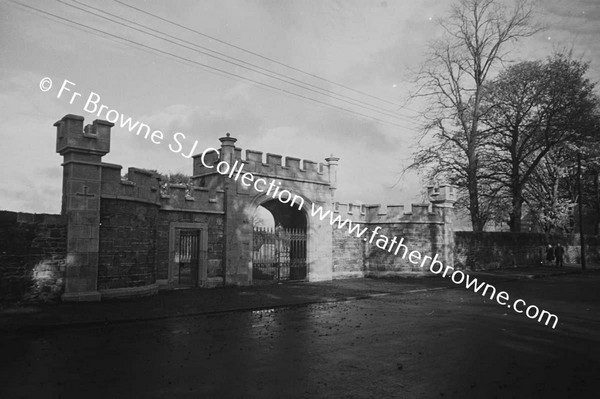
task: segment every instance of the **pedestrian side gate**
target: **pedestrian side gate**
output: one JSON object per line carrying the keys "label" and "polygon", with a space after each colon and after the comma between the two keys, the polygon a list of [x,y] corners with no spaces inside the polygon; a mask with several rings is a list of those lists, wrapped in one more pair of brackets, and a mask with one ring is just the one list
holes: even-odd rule
{"label": "pedestrian side gate", "polygon": [[179,243],[177,250],[178,268],[177,284],[183,286],[198,286],[199,276],[199,263],[200,241],[200,230],[180,230]]}

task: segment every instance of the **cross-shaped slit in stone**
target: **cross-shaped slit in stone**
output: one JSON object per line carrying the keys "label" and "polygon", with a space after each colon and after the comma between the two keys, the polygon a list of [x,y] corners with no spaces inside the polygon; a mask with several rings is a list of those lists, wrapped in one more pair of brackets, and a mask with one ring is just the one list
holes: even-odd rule
{"label": "cross-shaped slit in stone", "polygon": [[81,193],[76,193],[77,196],[91,197],[95,197],[95,194],[88,193],[88,191],[89,187],[84,185],[83,190],[85,192]]}

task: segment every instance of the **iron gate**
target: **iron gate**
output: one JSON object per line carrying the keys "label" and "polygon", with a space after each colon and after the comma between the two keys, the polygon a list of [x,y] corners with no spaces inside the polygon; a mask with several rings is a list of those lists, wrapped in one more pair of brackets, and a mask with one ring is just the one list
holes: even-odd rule
{"label": "iron gate", "polygon": [[185,286],[198,286],[199,268],[200,230],[190,230],[186,229],[180,231],[179,240],[179,244],[177,250],[176,258],[179,265],[178,276],[178,284]]}
{"label": "iron gate", "polygon": [[267,228],[255,227],[253,237],[253,280],[268,280],[272,281],[299,280],[305,280],[307,275],[306,256],[306,247],[307,237],[305,229],[293,228]]}

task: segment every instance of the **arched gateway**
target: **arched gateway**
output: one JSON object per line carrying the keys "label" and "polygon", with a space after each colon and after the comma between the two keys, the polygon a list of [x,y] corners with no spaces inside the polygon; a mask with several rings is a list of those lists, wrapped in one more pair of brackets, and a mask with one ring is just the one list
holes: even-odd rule
{"label": "arched gateway", "polygon": [[[313,205],[327,207],[332,203],[336,184],[338,158],[326,158],[327,164],[318,164],[311,161],[248,150],[243,158],[241,148],[235,147],[236,139],[228,135],[221,138],[221,147],[217,149],[208,149],[194,157],[194,179],[201,187],[222,187],[224,194],[225,222],[225,282],[241,285],[266,281],[299,280],[326,280],[332,278],[332,237],[330,224],[310,217]],[[261,205],[273,215],[275,227],[267,228],[253,225],[254,216]]]}
{"label": "arched gateway", "polygon": [[260,205],[270,212],[273,218],[274,226],[268,227],[254,225],[253,234],[252,277],[254,283],[261,281],[270,281],[305,280],[307,276],[307,216],[304,210],[290,207],[275,199],[270,199]]}
{"label": "arched gateway", "polygon": [[[156,172],[129,167],[126,178],[122,178],[122,166],[103,162],[102,158],[110,149],[112,123],[100,120],[84,127],[82,116],[67,115],[57,122],[57,150],[64,158],[62,213],[68,223],[64,300],[96,300],[107,297],[153,294],[160,288],[207,287],[222,285],[249,285],[258,280],[306,279],[311,281],[332,279],[332,228],[327,222],[316,221],[308,216],[313,204],[330,207],[336,185],[337,158],[330,157],[325,164],[276,155],[247,150],[244,157],[240,148],[235,147],[236,140],[228,134],[220,139],[220,147],[207,149],[193,157],[192,185],[171,184],[162,188]],[[263,206],[273,214],[278,225],[273,231],[255,230],[252,221],[258,206]]]}
{"label": "arched gateway", "polygon": [[[429,187],[431,204],[413,204],[406,211],[402,205],[359,205],[334,203],[338,159],[332,156],[325,159],[325,164],[248,150],[244,153],[234,145],[237,140],[228,134],[220,139],[220,147],[206,149],[194,156],[192,184],[162,186],[157,172],[130,167],[124,178],[121,165],[103,162],[101,158],[110,151],[112,122],[98,120],[84,127],[84,117],[68,114],[55,124],[57,131],[56,151],[63,156],[63,189],[61,214],[54,218],[67,227],[63,253],[43,261],[42,265],[63,263],[55,272],[62,282],[63,300],[98,300],[102,298],[153,294],[160,288],[207,287],[226,285],[250,285],[261,281],[312,280],[425,272],[414,260],[414,253],[437,254],[448,264],[453,264],[452,204],[456,198],[452,186]],[[259,206],[272,213],[276,225],[271,229],[260,228],[253,223]],[[333,228],[336,220],[343,221],[344,228]]]}

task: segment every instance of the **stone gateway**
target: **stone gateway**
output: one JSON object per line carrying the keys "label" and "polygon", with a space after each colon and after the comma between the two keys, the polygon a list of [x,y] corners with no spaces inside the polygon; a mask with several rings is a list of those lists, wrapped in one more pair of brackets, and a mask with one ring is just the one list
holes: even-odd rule
{"label": "stone gateway", "polygon": [[[300,280],[317,281],[337,278],[419,273],[425,272],[408,259],[381,249],[377,242],[360,239],[342,229],[334,228],[329,218],[311,217],[311,207],[319,206],[342,218],[390,237],[403,237],[403,245],[430,255],[438,254],[443,264],[452,264],[453,231],[452,216],[455,193],[451,186],[429,188],[430,204],[414,204],[407,214],[401,205],[344,204],[336,202],[338,158],[330,156],[322,163],[237,148],[236,139],[228,134],[220,139],[220,147],[193,154],[191,185],[171,184],[162,188],[158,173],[133,167],[128,168],[126,179],[122,177],[122,166],[103,162],[101,158],[110,151],[112,122],[97,120],[86,127],[82,116],[67,115],[55,123],[57,130],[56,150],[63,158],[62,215],[42,215],[32,219],[5,211],[2,216],[11,229],[30,229],[32,242],[42,239],[35,232],[47,231],[46,225],[61,226],[65,233],[54,238],[61,241],[48,259],[43,255],[20,259],[31,270],[39,270],[40,265],[45,265],[43,276],[52,276],[52,294],[66,301],[79,301],[154,294],[160,289],[250,285],[262,281]],[[276,228],[267,229],[252,225],[259,206],[273,214]],[[45,283],[30,274],[33,283],[27,290],[39,289]],[[37,221],[35,226],[24,225],[28,220]]]}

